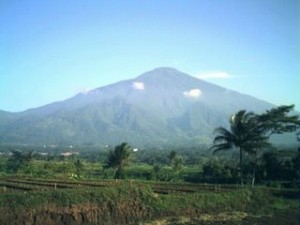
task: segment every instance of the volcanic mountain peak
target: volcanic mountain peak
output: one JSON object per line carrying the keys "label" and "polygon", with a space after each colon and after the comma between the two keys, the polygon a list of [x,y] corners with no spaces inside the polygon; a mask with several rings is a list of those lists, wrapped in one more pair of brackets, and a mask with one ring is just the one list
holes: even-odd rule
{"label": "volcanic mountain peak", "polygon": [[179,76],[184,76],[182,75],[190,76],[179,71],[176,69],[169,67],[158,67],[160,68],[156,68],[150,71],[146,72],[136,78],[141,79],[147,79],[155,77],[155,78],[159,78],[166,77],[173,78]]}
{"label": "volcanic mountain peak", "polygon": [[122,81],[103,87],[98,88],[83,94],[79,94],[69,99],[20,113],[7,115],[0,112],[0,135],[2,143],[55,144],[79,144],[87,143],[116,145],[120,141],[124,141],[141,146],[150,145],[158,145],[170,143],[197,143],[201,140],[206,142],[210,140],[214,127],[227,125],[228,116],[238,110],[243,109],[259,112],[269,109],[272,105],[258,99],[229,90],[196,78],[172,68],[162,67],[145,73],[133,79]]}
{"label": "volcanic mountain peak", "polygon": [[184,73],[172,68],[168,67],[160,67],[142,74],[143,75],[138,76],[135,80],[136,81],[144,82],[150,84],[161,84],[168,85],[166,84],[172,85],[185,84],[188,82],[193,82],[198,81],[200,80],[196,78]]}

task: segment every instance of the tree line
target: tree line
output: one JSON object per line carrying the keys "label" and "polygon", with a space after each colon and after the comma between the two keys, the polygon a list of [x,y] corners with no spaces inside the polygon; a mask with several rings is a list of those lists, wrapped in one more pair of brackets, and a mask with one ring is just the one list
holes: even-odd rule
{"label": "tree line", "polygon": [[252,112],[248,112],[245,110],[241,110],[230,117],[229,121],[230,129],[227,129],[223,127],[219,127],[215,129],[215,133],[217,134],[214,139],[212,149],[215,153],[222,150],[226,150],[234,148],[239,151],[239,174],[240,182],[243,186],[244,180],[244,175],[243,154],[246,153],[253,155],[254,157],[252,173],[252,185],[254,185],[256,176],[258,158],[260,153],[264,149],[269,148],[273,145],[269,141],[270,137],[275,134],[282,134],[288,132],[294,132],[300,127],[300,121],[297,115],[291,115],[289,114],[294,107],[294,105],[287,106],[280,106],[267,111],[261,114],[256,114]]}
{"label": "tree line", "polygon": [[[68,158],[60,156],[54,157],[45,156],[45,163],[41,171],[35,171],[36,174],[47,174],[47,171],[52,170],[63,174],[74,173],[77,178],[87,176],[88,167],[94,173],[103,174],[103,177],[107,177],[105,170],[113,170],[113,178],[118,179],[124,179],[126,176],[167,181],[174,180],[181,180],[195,182],[226,183],[238,183],[243,184],[250,181],[253,186],[257,180],[259,182],[276,180],[281,181],[294,181],[299,174],[300,156],[300,148],[297,154],[294,150],[290,157],[286,157],[287,151],[277,152],[270,142],[270,137],[275,134],[280,134],[297,131],[300,125],[299,119],[297,115],[292,115],[293,105],[289,106],[280,106],[267,111],[261,114],[256,114],[245,110],[241,110],[234,114],[229,119],[229,128],[219,127],[215,129],[213,144],[209,149],[213,154],[213,158],[202,153],[196,148],[188,150],[184,149],[151,151],[149,150],[134,152],[133,147],[126,143],[122,143],[109,150],[100,153],[95,151],[93,155],[85,153],[81,156],[73,156]],[[0,164],[0,170],[10,173],[16,173],[23,171],[34,174],[30,166],[32,159],[41,159],[41,157],[31,151],[27,152],[12,150],[11,155],[5,163]],[[125,170],[132,162],[141,163],[148,165],[144,171]],[[64,163],[50,164],[51,160],[60,161]],[[94,168],[96,163],[101,163],[101,166],[97,166],[96,173]],[[222,150],[226,150],[231,154],[221,154]],[[239,152],[239,158],[235,157],[234,151]],[[300,141],[300,133],[298,133],[298,140]],[[194,167],[198,164],[198,170]]]}

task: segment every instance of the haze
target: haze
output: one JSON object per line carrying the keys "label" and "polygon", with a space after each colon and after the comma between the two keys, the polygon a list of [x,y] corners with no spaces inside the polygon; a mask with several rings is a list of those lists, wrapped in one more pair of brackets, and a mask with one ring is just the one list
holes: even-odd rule
{"label": "haze", "polygon": [[[121,80],[133,78],[146,71],[163,66],[173,67],[208,81],[264,100],[276,104],[296,104],[296,110],[300,110],[299,86],[300,82],[299,20],[299,0],[283,1],[236,1],[232,0],[218,1],[95,1],[46,1],[20,0],[22,1],[0,1],[0,109],[8,111],[20,111],[68,98],[79,92],[83,92]],[[143,88],[140,84],[136,84],[136,88]]]}

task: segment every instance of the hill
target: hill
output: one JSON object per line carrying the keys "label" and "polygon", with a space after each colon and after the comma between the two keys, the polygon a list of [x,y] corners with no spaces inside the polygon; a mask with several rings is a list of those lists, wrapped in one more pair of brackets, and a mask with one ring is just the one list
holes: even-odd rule
{"label": "hill", "polygon": [[95,89],[86,93],[81,93],[65,101],[57,102],[37,108],[18,113],[0,112],[0,139],[1,143],[49,145],[114,145],[124,141],[140,147],[149,146],[178,145],[210,144],[214,128],[218,126],[227,126],[228,117],[233,113],[241,109],[245,109],[259,113],[274,106],[264,101],[201,80],[172,68],[157,68],[130,80],[121,81],[117,83]]}

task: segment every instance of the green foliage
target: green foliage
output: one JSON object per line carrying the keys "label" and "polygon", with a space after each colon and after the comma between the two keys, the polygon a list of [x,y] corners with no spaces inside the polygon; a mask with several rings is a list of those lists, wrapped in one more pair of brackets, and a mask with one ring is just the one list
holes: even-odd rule
{"label": "green foliage", "polygon": [[32,151],[28,153],[21,153],[23,152],[16,150],[11,151],[12,155],[7,162],[6,170],[10,172],[16,173],[21,169],[29,166],[30,163],[32,159]]}
{"label": "green foliage", "polygon": [[282,106],[276,107],[266,111],[266,112],[260,115],[257,115],[258,129],[262,130],[266,136],[270,137],[273,134],[280,134],[288,132],[292,132],[296,131],[296,129],[300,127],[300,123],[299,116],[297,115],[289,115],[292,110],[293,110],[294,106],[295,105],[284,105]]}
{"label": "green foliage", "polygon": [[110,151],[106,162],[104,168],[115,168],[115,179],[121,179],[125,178],[124,169],[124,167],[128,165],[132,159],[132,155],[133,149],[131,146],[126,143],[122,143],[122,144],[115,147],[115,149]]}
{"label": "green foliage", "polygon": [[230,125],[230,130],[224,129],[226,128],[220,127],[215,129],[215,133],[217,133],[217,135],[214,139],[214,144],[212,148],[215,152],[222,150],[227,150],[233,148],[231,147],[235,147],[239,148],[240,152],[247,150],[249,141],[252,140],[253,136],[251,134],[252,119],[254,115],[252,112],[248,113],[244,110],[242,110],[231,116],[229,121]]}
{"label": "green foliage", "polygon": [[0,207],[8,208],[16,212],[20,210],[34,210],[40,208],[47,208],[49,205],[54,206],[70,207],[74,205],[88,204],[92,204],[102,208],[108,205],[117,208],[118,203],[127,202],[133,202],[143,208],[147,209],[150,214],[158,216],[173,215],[181,215],[185,212],[197,211],[207,213],[242,211],[257,213],[261,212],[266,213],[270,213],[278,209],[297,209],[293,201],[288,198],[278,197],[274,194],[281,194],[281,190],[272,191],[272,189],[259,188],[251,189],[245,188],[222,191],[211,191],[208,189],[199,189],[194,193],[177,192],[165,194],[158,194],[152,191],[149,185],[156,186],[161,186],[171,190],[178,186],[182,186],[182,188],[193,187],[189,184],[179,183],[175,183],[165,186],[164,183],[155,182],[149,183],[126,181],[127,182],[115,181],[107,187],[95,188],[62,189],[47,191],[9,192],[0,193]]}
{"label": "green foliage", "polygon": [[269,180],[286,181],[292,181],[296,179],[296,173],[298,165],[296,161],[297,161],[297,154],[294,158],[290,159],[285,159],[281,157],[278,151],[268,151],[263,154],[262,159],[262,166],[264,170],[264,180],[271,181]]}
{"label": "green foliage", "polygon": [[33,208],[42,206],[45,207],[51,204],[59,206],[65,206],[69,207],[71,205],[78,204],[93,203],[101,205],[107,202],[116,202],[124,200],[129,200],[134,197],[138,198],[140,197],[145,200],[149,197],[150,191],[153,195],[153,192],[146,186],[137,188],[130,183],[119,183],[121,184],[112,185],[111,187],[97,188],[71,189],[66,190],[62,189],[50,191],[18,192],[12,193],[14,192],[1,193],[0,198],[0,207],[7,207],[13,209],[29,208]]}
{"label": "green foliage", "polygon": [[[203,182],[210,183],[237,183],[238,177],[237,163],[238,159],[238,152],[232,151],[223,152],[217,156],[217,160],[212,156],[207,156],[198,152],[196,148],[192,149],[187,149],[175,148],[173,160],[170,161],[170,153],[169,149],[159,150],[140,150],[134,153],[135,158],[134,163],[129,164],[125,163],[123,170],[123,177],[134,179],[164,181],[172,182],[181,181],[187,181],[195,183],[199,183]],[[37,153],[33,153],[29,164],[18,169],[18,176],[26,175],[28,177],[51,178],[78,179],[80,175],[80,180],[88,179],[92,180],[97,179],[113,179],[116,175],[116,167],[109,168],[104,170],[102,168],[103,163],[91,160],[89,152],[92,148],[88,148],[83,157],[79,154],[76,158],[66,157],[62,160],[59,156],[61,152],[56,152],[53,157],[47,156],[41,156]],[[271,185],[275,184],[279,187],[296,187],[299,177],[299,153],[293,149],[282,149],[276,151],[264,150],[259,154],[256,167],[256,180],[258,184]],[[254,155],[251,153],[245,153],[243,166],[244,184],[250,184],[253,173],[253,167],[255,166]],[[13,155],[9,156],[7,152],[0,156],[0,175],[6,176],[13,172],[12,170],[7,170],[9,163],[13,162]],[[175,159],[180,156],[184,162],[179,169],[176,169]],[[21,148],[25,153],[21,154],[27,154],[31,147]],[[103,161],[103,152],[100,148],[98,151]],[[153,159],[160,159],[158,163],[154,163]],[[149,156],[149,160],[144,159]],[[129,162],[133,159],[131,156]],[[108,156],[106,151],[106,158]]]}
{"label": "green foliage", "polygon": [[180,155],[176,152],[175,151],[171,151],[169,155],[169,157],[170,163],[175,173],[179,172],[182,168],[183,164],[183,160],[181,155]]}
{"label": "green foliage", "polygon": [[243,176],[242,172],[243,168],[243,151],[250,151],[249,145],[253,145],[253,141],[257,139],[256,133],[252,133],[253,125],[253,121],[254,113],[247,113],[244,109],[232,115],[229,120],[230,124],[230,130],[224,129],[226,128],[220,127],[215,129],[215,133],[218,135],[214,139],[214,144],[212,148],[215,153],[221,150],[226,150],[231,149],[235,146],[239,151],[240,155],[239,162],[240,180],[243,185]]}
{"label": "green foliage", "polygon": [[[251,212],[256,214],[263,213],[269,213],[276,209],[275,208],[274,205],[282,201],[282,199],[274,197],[270,191],[266,189],[249,189],[246,188],[242,189],[229,192],[219,193],[209,192],[205,191],[192,194],[175,194],[162,195],[154,199],[152,198],[150,203],[154,209],[160,212],[171,214],[176,214],[176,213],[194,209],[203,213],[210,213],[214,214],[218,212],[222,212],[243,211]],[[295,207],[294,202],[290,201],[286,201],[286,206],[284,208]]]}
{"label": "green foliage", "polygon": [[81,177],[81,173],[84,167],[83,163],[79,160],[81,159],[77,159],[74,163],[74,164],[76,168],[76,175],[79,179]]}
{"label": "green foliage", "polygon": [[257,162],[257,152],[262,149],[270,146],[269,139],[272,134],[281,134],[287,132],[294,132],[300,125],[300,121],[297,115],[289,115],[290,111],[293,109],[294,105],[288,106],[280,106],[267,111],[263,114],[257,115],[253,113],[242,110],[231,116],[229,121],[230,123],[230,131],[222,127],[216,128],[215,132],[218,134],[214,139],[214,144],[212,148],[215,152],[222,150],[227,150],[235,147],[239,149],[240,153],[240,171],[241,183],[243,183],[243,151],[255,155],[255,162],[253,168],[253,184],[254,184]]}
{"label": "green foliage", "polygon": [[57,167],[55,168],[55,172],[62,174],[64,178],[68,177],[73,173],[75,165],[70,162],[64,162],[62,163],[57,164]]}
{"label": "green foliage", "polygon": [[238,179],[238,172],[235,167],[235,166],[229,163],[222,161],[211,160],[205,164],[204,163],[202,174],[202,182],[217,183],[236,183]]}

